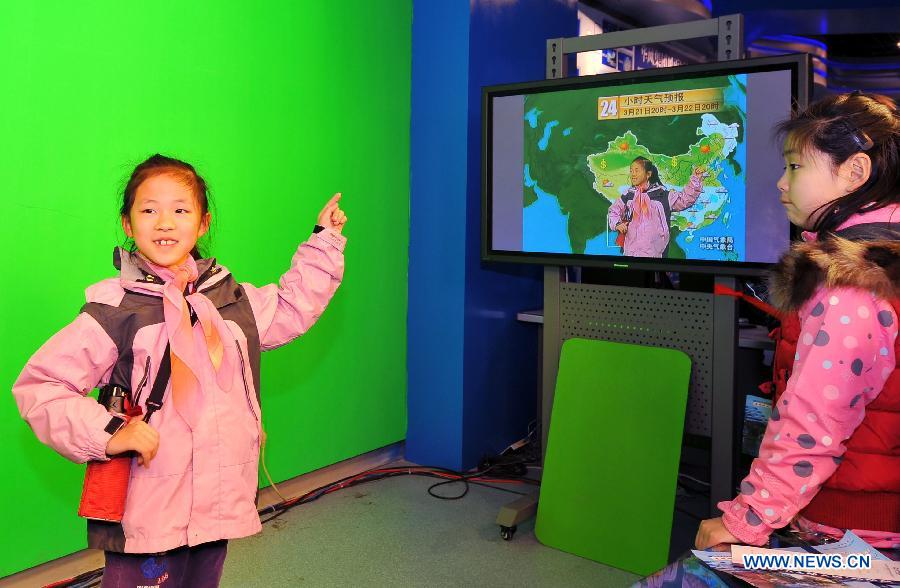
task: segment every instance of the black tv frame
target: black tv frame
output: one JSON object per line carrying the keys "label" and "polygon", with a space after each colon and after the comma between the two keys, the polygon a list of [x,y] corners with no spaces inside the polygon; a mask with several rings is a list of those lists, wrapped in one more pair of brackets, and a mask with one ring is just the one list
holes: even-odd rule
{"label": "black tv frame", "polygon": [[788,54],[779,56],[716,62],[683,66],[601,74],[590,76],[526,82],[482,87],[482,216],[481,260],[488,262],[505,262],[560,266],[573,266],[687,272],[732,276],[761,276],[772,264],[755,262],[734,262],[578,254],[500,251],[492,249],[492,173],[493,155],[490,144],[493,128],[492,98],[502,96],[554,90],[566,90],[671,80],[689,76],[714,76],[790,69],[792,76],[792,110],[797,111],[806,107],[812,92],[812,63],[809,54]]}

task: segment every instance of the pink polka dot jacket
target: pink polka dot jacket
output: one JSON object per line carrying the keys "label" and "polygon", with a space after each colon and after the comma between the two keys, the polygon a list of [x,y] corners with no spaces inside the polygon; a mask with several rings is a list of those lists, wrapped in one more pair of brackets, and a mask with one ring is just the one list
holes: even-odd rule
{"label": "pink polka dot jacket", "polygon": [[772,415],[759,451],[735,499],[719,503],[726,528],[743,543],[763,546],[773,530],[791,523],[838,537],[848,528],[880,548],[900,545],[900,371],[896,367],[900,287],[900,204],[852,217],[832,235],[795,245],[774,268],[771,280],[772,303],[787,317],[773,334],[777,342],[774,379],[776,394]]}

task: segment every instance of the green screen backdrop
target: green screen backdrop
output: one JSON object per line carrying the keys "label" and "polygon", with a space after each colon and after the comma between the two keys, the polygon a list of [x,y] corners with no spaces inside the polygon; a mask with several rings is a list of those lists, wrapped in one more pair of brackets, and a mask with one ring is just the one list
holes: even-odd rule
{"label": "green screen backdrop", "polygon": [[189,2],[22,2],[6,5],[0,24],[0,171],[5,243],[2,255],[0,378],[8,391],[0,409],[3,428],[0,551],[0,577],[79,550],[85,546],[84,522],[75,515],[84,467],[70,463],[38,442],[19,416],[9,389],[30,355],[56,331],[75,318],[88,285],[112,275],[111,251],[123,238],[117,215],[121,190],[134,165],[156,151],[192,162],[209,183],[215,207],[212,253],[241,280],[260,285],[274,281],[287,269],[295,247],[309,236],[321,206],[339,190],[348,216],[345,280],[325,314],[306,336],[262,357],[262,390],[269,470],[278,482],[403,439],[406,428],[406,323],[409,208],[409,154],[411,2],[361,0],[245,3],[198,0]]}

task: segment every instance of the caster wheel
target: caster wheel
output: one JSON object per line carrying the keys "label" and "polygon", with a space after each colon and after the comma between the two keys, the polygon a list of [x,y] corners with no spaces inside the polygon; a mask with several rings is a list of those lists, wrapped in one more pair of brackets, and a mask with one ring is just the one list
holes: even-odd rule
{"label": "caster wheel", "polygon": [[517,528],[515,525],[511,527],[501,526],[500,529],[500,535],[502,539],[506,541],[510,541],[513,537]]}

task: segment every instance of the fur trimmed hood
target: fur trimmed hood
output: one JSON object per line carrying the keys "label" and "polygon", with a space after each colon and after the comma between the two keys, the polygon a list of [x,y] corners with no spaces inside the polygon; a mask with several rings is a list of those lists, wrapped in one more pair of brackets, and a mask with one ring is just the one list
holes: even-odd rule
{"label": "fur trimmed hood", "polygon": [[829,234],[825,239],[794,245],[773,268],[769,280],[770,302],[780,311],[789,312],[798,310],[813,294],[820,285],[828,287],[853,287],[872,291],[876,295],[887,300],[900,298],[900,240],[891,238],[855,239]]}

